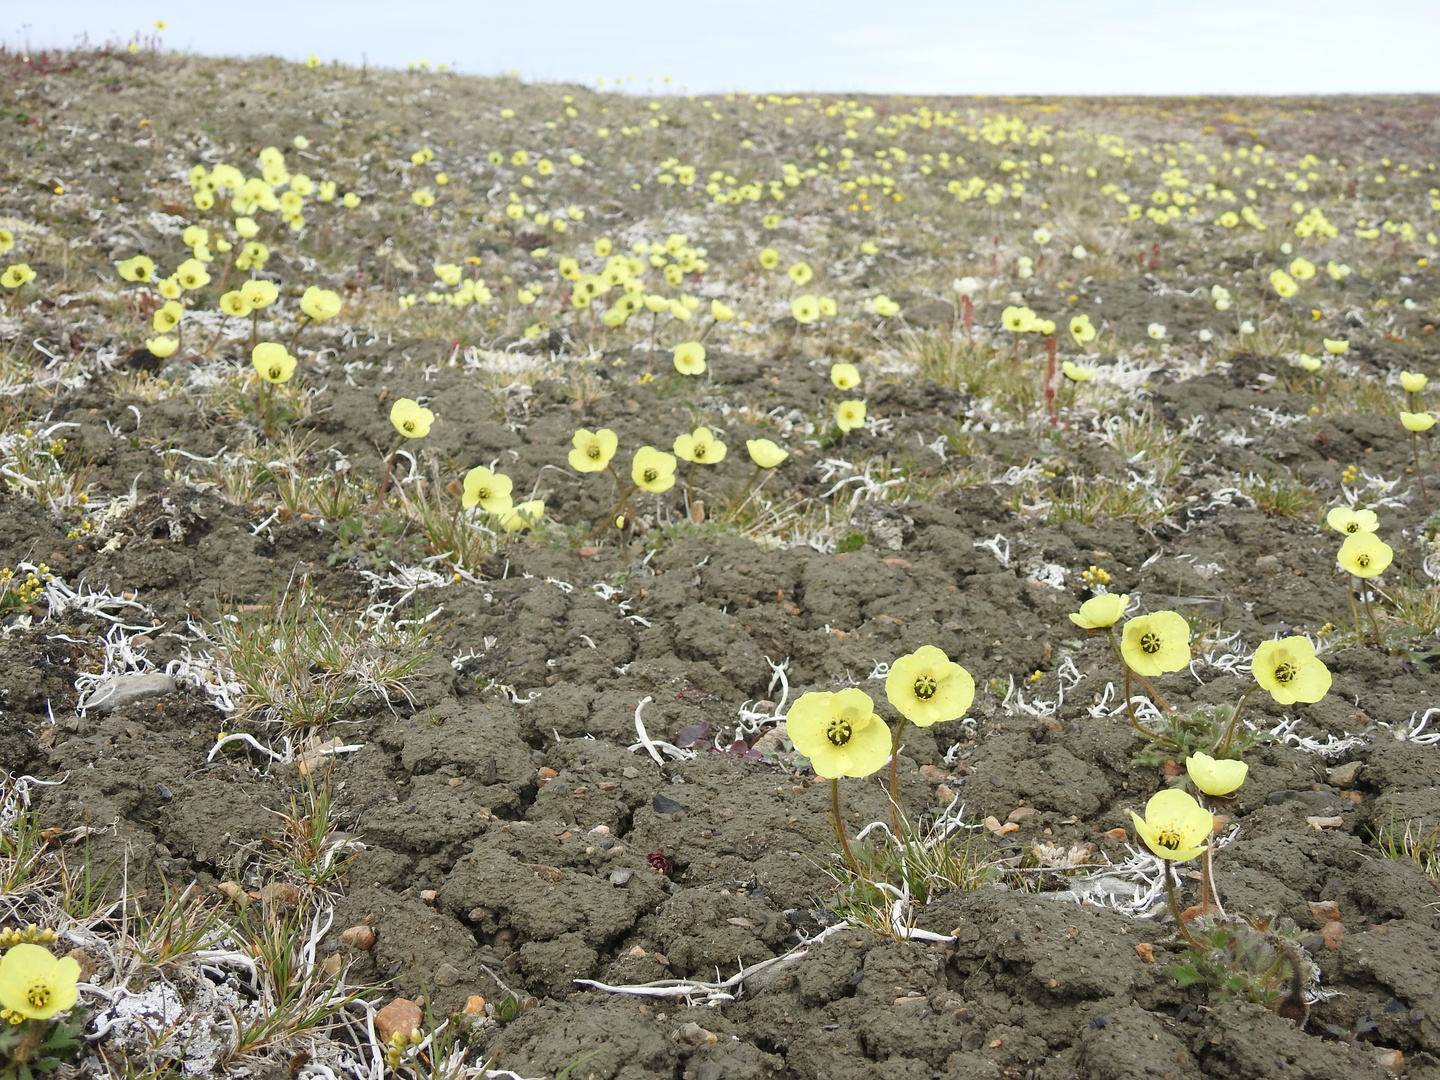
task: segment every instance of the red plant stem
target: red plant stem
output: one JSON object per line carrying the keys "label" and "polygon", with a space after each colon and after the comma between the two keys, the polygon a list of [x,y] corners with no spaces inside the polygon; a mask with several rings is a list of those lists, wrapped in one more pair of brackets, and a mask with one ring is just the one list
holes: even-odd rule
{"label": "red plant stem", "polygon": [[1044,390],[1044,395],[1048,414],[1051,426],[1057,426],[1058,420],[1056,405],[1056,396],[1055,379],[1057,367],[1057,343],[1054,335],[1046,335],[1045,340],[1045,349],[1047,356],[1047,363]]}

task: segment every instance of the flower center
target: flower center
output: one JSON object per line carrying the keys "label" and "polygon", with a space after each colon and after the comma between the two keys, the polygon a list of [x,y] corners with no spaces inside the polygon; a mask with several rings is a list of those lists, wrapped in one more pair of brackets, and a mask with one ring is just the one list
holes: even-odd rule
{"label": "flower center", "polygon": [[703,444],[698,444],[693,448],[693,453],[696,461],[703,461],[706,455],[706,450]]}
{"label": "flower center", "polygon": [[1158,827],[1156,834],[1156,842],[1161,846],[1173,851],[1179,849],[1182,845],[1182,838],[1180,832],[1172,826],[1166,826]]}
{"label": "flower center", "polygon": [[269,379],[272,381],[277,381],[281,378],[282,372],[282,368],[277,365],[272,365],[269,369]]}
{"label": "flower center", "polygon": [[1298,676],[1298,669],[1294,664],[1288,661],[1283,661],[1276,666],[1274,674],[1277,681],[1283,684],[1287,684]]}
{"label": "flower center", "polygon": [[852,726],[849,720],[841,718],[832,718],[827,726],[826,737],[835,747],[841,747],[847,744],[852,736]]}
{"label": "flower center", "polygon": [[646,468],[642,474],[645,482],[652,483],[656,481],[658,477],[658,470],[652,467],[653,468]]}
{"label": "flower center", "polygon": [[1359,553],[1356,558],[1357,565],[1363,568],[1367,568],[1371,562],[1371,556],[1367,553]]}
{"label": "flower center", "polygon": [[598,460],[601,456],[601,448],[597,443],[591,443],[585,450],[586,456],[593,460]]}
{"label": "flower center", "polygon": [[927,700],[934,696],[938,687],[937,681],[931,674],[922,674],[916,678],[913,687],[913,691],[916,697],[922,700]]}
{"label": "flower center", "polygon": [[47,980],[37,978],[30,983],[25,992],[25,999],[32,1009],[39,1011],[47,1008],[53,995],[54,989],[53,985]]}
{"label": "flower center", "polygon": [[1140,646],[1143,652],[1147,654],[1153,654],[1159,652],[1162,646],[1161,638],[1153,632],[1148,632],[1140,637]]}
{"label": "flower center", "polygon": [[415,422],[412,420],[406,420],[401,424],[405,431],[412,432],[415,430]]}
{"label": "flower center", "polygon": [[1344,532],[1351,534],[1356,533],[1360,531],[1360,527],[1358,522],[1352,521],[1346,524]]}

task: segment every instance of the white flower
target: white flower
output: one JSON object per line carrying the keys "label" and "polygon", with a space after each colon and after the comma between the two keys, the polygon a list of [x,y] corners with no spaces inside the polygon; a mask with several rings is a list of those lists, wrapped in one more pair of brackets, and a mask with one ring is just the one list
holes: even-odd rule
{"label": "white flower", "polygon": [[1251,334],[1255,332],[1255,328],[1252,322],[1245,320],[1240,324],[1239,331],[1242,334]]}
{"label": "white flower", "polygon": [[1158,341],[1163,340],[1166,336],[1166,327],[1158,322],[1149,324],[1147,331],[1151,338]]}
{"label": "white flower", "polygon": [[1073,247],[1071,253],[1073,259],[1080,260],[1085,259],[1088,255],[1086,248],[1082,245],[1077,244]]}
{"label": "white flower", "polygon": [[1197,337],[1202,343],[1207,343],[1211,341],[1213,337],[1212,333],[1208,328],[1199,330]]}
{"label": "white flower", "polygon": [[952,283],[953,290],[960,296],[968,296],[973,300],[979,293],[983,285],[980,279],[970,276],[955,279]]}

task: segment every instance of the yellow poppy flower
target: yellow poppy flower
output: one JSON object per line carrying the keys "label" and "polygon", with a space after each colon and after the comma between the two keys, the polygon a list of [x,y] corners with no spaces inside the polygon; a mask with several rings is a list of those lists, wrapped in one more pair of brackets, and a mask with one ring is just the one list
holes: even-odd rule
{"label": "yellow poppy flower", "polygon": [[881,768],[890,757],[891,731],[875,712],[873,700],[860,689],[849,688],[835,693],[811,692],[802,695],[790,708],[787,718],[787,733],[797,749],[808,758],[817,775],[830,779],[842,776],[867,776]]}
{"label": "yellow poppy flower", "polygon": [[846,363],[836,363],[831,366],[830,377],[832,384],[841,390],[849,390],[860,385],[862,380],[857,368],[854,364]]}
{"label": "yellow poppy flower", "polygon": [[1122,617],[1129,602],[1129,594],[1102,594],[1093,597],[1082,604],[1078,612],[1069,614],[1069,619],[1076,625],[1086,629],[1103,629],[1111,626]]}
{"label": "yellow poppy flower", "polygon": [[1329,527],[1344,534],[1352,534],[1364,532],[1371,533],[1378,531],[1378,517],[1374,511],[1366,509],[1354,510],[1344,507],[1338,506],[1331,509],[1327,514],[1326,520]]}
{"label": "yellow poppy flower", "polygon": [[1095,339],[1097,332],[1087,313],[1074,316],[1070,321],[1069,328],[1071,334],[1077,345],[1081,346]]}
{"label": "yellow poppy flower", "polygon": [[1349,349],[1349,343],[1347,339],[1322,339],[1325,349],[1333,355],[1342,355]]}
{"label": "yellow poppy flower", "polygon": [[879,294],[871,300],[871,305],[877,314],[883,317],[891,317],[900,313],[900,304],[884,294]]}
{"label": "yellow poppy flower", "polygon": [[781,464],[790,454],[768,438],[748,439],[746,445],[749,455],[754,463],[761,468],[774,468]]}
{"label": "yellow poppy flower", "polygon": [[[183,295],[184,290],[175,277],[171,276],[159,281],[156,287],[162,296],[168,299],[176,299]],[[3,278],[0,278],[0,283],[3,283]]]}
{"label": "yellow poppy flower", "polygon": [[1132,811],[1132,818],[1137,833],[1153,853],[1161,859],[1183,862],[1196,858],[1206,850],[1206,841],[1214,827],[1213,815],[1207,811],[1187,792],[1173,788],[1158,792],[1148,801],[1144,819]]}
{"label": "yellow poppy flower", "polygon": [[1428,382],[1427,376],[1422,373],[1402,371],[1399,376],[1402,387],[1405,392],[1410,394],[1419,393],[1424,390]]}
{"label": "yellow poppy flower", "polygon": [[390,417],[392,424],[399,433],[406,438],[421,438],[427,436],[434,419],[434,414],[430,409],[422,407],[413,399],[400,398],[392,406]]}
{"label": "yellow poppy flower", "polygon": [[262,279],[253,279],[243,283],[238,291],[252,309],[264,308],[275,302],[278,297],[278,289],[272,282]]}
{"label": "yellow poppy flower", "polygon": [[463,480],[462,505],[466,510],[478,506],[489,512],[499,513],[512,508],[511,493],[513,485],[511,478],[503,474],[494,473],[486,467],[477,467],[468,471]]}
{"label": "yellow poppy flower", "polygon": [[415,190],[411,195],[411,199],[414,204],[423,208],[427,208],[432,207],[435,203],[435,195],[428,189],[423,188]]}
{"label": "yellow poppy flower", "polygon": [[761,266],[768,270],[773,269],[778,265],[779,257],[779,253],[775,249],[767,247],[761,250],[758,257]]}
{"label": "yellow poppy flower", "polygon": [[150,353],[160,359],[164,359],[174,354],[179,344],[177,339],[162,335],[146,341],[145,346]]}
{"label": "yellow poppy flower", "polygon": [[272,342],[260,342],[252,351],[252,364],[262,379],[271,384],[284,383],[292,377],[297,362],[296,358],[290,355],[283,344]]}
{"label": "yellow poppy flower", "polygon": [[814,323],[820,316],[820,310],[818,298],[812,294],[807,293],[793,298],[791,305],[791,313],[793,318],[802,325],[808,325]]}
{"label": "yellow poppy flower", "polygon": [[1002,311],[1001,320],[1003,328],[1009,332],[1018,333],[1028,332],[1032,325],[1036,320],[1035,313],[1027,307],[1015,306],[1008,306]]}
{"label": "yellow poppy flower", "polygon": [[1082,367],[1068,360],[1062,362],[1062,372],[1065,378],[1073,382],[1081,382],[1090,380],[1097,374],[1096,370]]}
{"label": "yellow poppy flower", "polygon": [[842,432],[848,432],[864,425],[866,418],[866,407],[864,401],[854,400],[847,400],[842,402],[837,406],[836,415],[836,423]]}
{"label": "yellow poppy flower", "polygon": [[787,269],[787,274],[796,285],[805,286],[814,276],[813,269],[806,263],[802,261],[793,264]]}
{"label": "yellow poppy flower", "polygon": [[1315,656],[1313,644],[1304,636],[1293,636],[1280,640],[1263,642],[1258,647],[1252,661],[1252,673],[1257,683],[1280,704],[1289,705],[1297,702],[1314,703],[1322,699],[1330,689],[1332,678],[1327,666]]}
{"label": "yellow poppy flower", "polygon": [[239,290],[231,290],[220,297],[219,308],[225,315],[235,317],[243,317],[250,314],[252,310],[251,306]]}
{"label": "yellow poppy flower", "polygon": [[711,314],[713,319],[717,322],[724,322],[732,320],[735,316],[734,310],[717,299],[711,302]]}
{"label": "yellow poppy flower", "polygon": [[573,448],[567,457],[571,468],[578,472],[585,473],[602,471],[608,466],[618,447],[618,438],[614,430],[602,428],[593,432],[586,429],[578,429],[572,437]]}
{"label": "yellow poppy flower", "polygon": [[1314,264],[1304,258],[1298,257],[1290,263],[1289,272],[1297,280],[1301,281],[1308,280],[1314,277],[1316,273],[1316,268]]}
{"label": "yellow poppy flower", "polygon": [[177,267],[174,277],[184,290],[193,290],[201,288],[211,280],[204,263],[197,259],[192,258],[184,261]]}
{"label": "yellow poppy flower", "polygon": [[728,446],[715,438],[708,427],[697,427],[692,434],[683,434],[675,438],[673,449],[676,456],[686,461],[698,464],[717,464],[725,458]]}
{"label": "yellow poppy flower", "polygon": [[679,344],[675,347],[673,355],[673,363],[676,370],[680,373],[686,375],[702,375],[706,370],[706,350],[698,340]]}
{"label": "yellow poppy flower", "polygon": [[543,500],[530,500],[497,512],[499,526],[503,531],[514,532],[533,527],[544,517],[545,507]]}
{"label": "yellow poppy flower", "polygon": [[347,209],[353,209],[357,207],[361,204],[361,198],[356,192],[347,192],[342,197],[342,205]]}
{"label": "yellow poppy flower", "polygon": [[117,265],[117,271],[122,278],[134,282],[147,282],[151,280],[154,274],[154,262],[144,255],[138,255],[128,259],[120,261]]}
{"label": "yellow poppy flower", "polygon": [[1357,532],[1346,537],[1337,554],[1337,561],[1342,569],[1358,578],[1373,578],[1384,572],[1393,561],[1393,549],[1372,532]]}
{"label": "yellow poppy flower", "polygon": [[1226,796],[1237,790],[1245,781],[1249,767],[1244,761],[1229,759],[1215,759],[1202,752],[1196,752],[1185,759],[1187,774],[1198,790],[1210,796]]}
{"label": "yellow poppy flower", "polygon": [[1189,635],[1190,630],[1185,618],[1172,611],[1160,611],[1128,621],[1123,629],[1121,648],[1123,658],[1133,671],[1146,678],[1180,670],[1190,663]]}
{"label": "yellow poppy flower", "polygon": [[1313,373],[1319,371],[1323,365],[1323,361],[1317,358],[1301,353],[1298,359],[1301,367],[1308,372]]}
{"label": "yellow poppy flower", "polygon": [[303,312],[313,321],[322,321],[338,315],[342,305],[341,298],[333,291],[310,285],[302,296],[300,305]]}
{"label": "yellow poppy flower", "polygon": [[974,701],[974,680],[964,668],[950,660],[945,652],[937,647],[927,645],[896,660],[890,667],[886,682],[886,694],[890,704],[908,720],[918,726],[927,727],[937,722],[953,720],[963,717]]}
{"label": "yellow poppy flower", "polygon": [[637,450],[632,462],[631,477],[637,486],[653,493],[662,493],[669,490],[675,482],[676,457],[650,446],[644,446]]}
{"label": "yellow poppy flower", "polygon": [[78,961],[72,957],[57,958],[48,950],[36,944],[20,943],[9,947],[0,959],[0,1006],[26,1019],[47,1020],[74,1007],[78,997],[77,984],[81,975]]}
{"label": "yellow poppy flower", "polygon": [[1403,426],[1408,430],[1415,433],[1422,433],[1429,430],[1434,426],[1436,419],[1431,413],[1414,413],[1401,411],[1399,415]]}
{"label": "yellow poppy flower", "polygon": [[155,331],[159,333],[165,333],[174,328],[181,320],[185,311],[178,301],[171,300],[157,308],[152,318],[152,324]]}
{"label": "yellow poppy flower", "polygon": [[1298,285],[1294,279],[1283,270],[1277,269],[1270,273],[1269,280],[1272,287],[1281,298],[1291,298],[1298,292]]}

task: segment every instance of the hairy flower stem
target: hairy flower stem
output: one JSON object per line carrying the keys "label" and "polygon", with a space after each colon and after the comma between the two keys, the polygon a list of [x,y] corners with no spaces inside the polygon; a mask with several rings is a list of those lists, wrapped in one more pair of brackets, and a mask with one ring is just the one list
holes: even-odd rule
{"label": "hairy flower stem", "polygon": [[1350,581],[1349,597],[1354,628],[1357,636],[1361,634],[1361,630],[1358,610],[1355,601],[1355,593],[1358,586],[1358,579],[1352,575]]}
{"label": "hairy flower stem", "polygon": [[1112,628],[1106,633],[1124,674],[1124,690],[1125,704],[1129,718],[1133,726],[1141,735],[1153,740],[1157,738],[1156,734],[1140,723],[1132,699],[1132,670],[1125,660],[1115,639]]}
{"label": "hairy flower stem", "polygon": [[693,479],[696,469],[696,462],[692,461],[689,465],[685,483],[685,503],[686,517],[691,523],[695,523],[693,511],[694,504],[693,499]]}
{"label": "hairy flower stem", "polygon": [[841,847],[850,870],[858,877],[865,878],[853,854],[849,844],[844,825],[840,801],[838,777],[831,778],[831,800],[833,821]]}
{"label": "hairy flower stem", "polygon": [[1432,510],[1421,467],[1419,450],[1421,438],[1420,433],[1414,433],[1412,441],[1412,451],[1415,473],[1422,495],[1427,516],[1431,514]]}
{"label": "hairy flower stem", "polygon": [[1219,758],[1228,758],[1232,748],[1234,738],[1243,709],[1247,699],[1256,688],[1258,684],[1253,684],[1244,691],[1236,702],[1235,709],[1227,725],[1223,739],[1213,748],[1215,756]]}
{"label": "hairy flower stem", "polygon": [[889,766],[889,795],[895,835],[899,839],[903,838],[901,813],[898,798],[898,755],[901,744],[901,735],[907,719],[902,715],[894,731],[892,742],[892,750]]}
{"label": "hairy flower stem", "polygon": [[1172,868],[1170,862],[1162,860],[1162,868],[1169,906],[1177,924],[1180,933],[1186,942],[1194,949],[1203,950],[1204,947],[1189,929],[1188,924],[1181,912],[1177,892],[1172,875]]}
{"label": "hairy flower stem", "polygon": [[304,328],[312,321],[308,314],[303,315],[286,347],[287,352],[293,354],[299,337]]}
{"label": "hairy flower stem", "polygon": [[251,329],[249,341],[249,348],[252,353],[258,342],[258,332],[259,308],[253,308],[251,314]]}
{"label": "hairy flower stem", "polygon": [[386,457],[382,481],[370,514],[370,520],[374,519],[383,503],[388,490],[393,468],[393,460],[396,454],[405,442],[405,438],[402,436]]}
{"label": "hairy flower stem", "polygon": [[1218,890],[1214,882],[1212,852],[1212,847],[1207,845],[1202,855],[1202,877],[1200,909],[1200,914],[1208,914],[1210,910],[1212,897],[1214,910],[1222,916],[1226,914],[1220,901]]}
{"label": "hairy flower stem", "polygon": [[1362,591],[1362,602],[1374,633],[1376,644],[1383,644],[1383,639],[1376,615],[1375,614],[1370,596],[1370,591],[1366,589]]}

